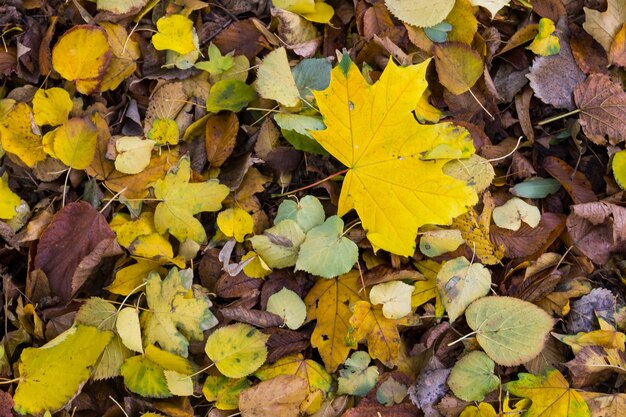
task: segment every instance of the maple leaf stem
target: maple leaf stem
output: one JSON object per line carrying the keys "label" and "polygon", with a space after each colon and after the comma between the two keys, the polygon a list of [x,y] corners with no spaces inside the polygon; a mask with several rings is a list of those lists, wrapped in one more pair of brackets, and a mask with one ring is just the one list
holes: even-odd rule
{"label": "maple leaf stem", "polygon": [[332,179],[338,176],[345,174],[350,170],[347,167],[345,170],[339,171],[328,176],[316,182],[300,188],[285,193],[277,194],[273,194],[272,197],[282,197],[291,195],[301,191],[307,190]]}
{"label": "maple leaf stem", "polygon": [[566,117],[580,113],[581,109],[575,109],[575,110],[562,114],[546,119],[543,120],[537,123],[537,126],[542,126],[549,123],[562,119]]}

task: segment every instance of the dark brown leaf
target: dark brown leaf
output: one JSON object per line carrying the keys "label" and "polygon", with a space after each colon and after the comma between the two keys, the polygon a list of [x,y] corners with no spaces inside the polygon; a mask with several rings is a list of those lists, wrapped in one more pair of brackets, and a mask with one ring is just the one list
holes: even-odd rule
{"label": "dark brown leaf", "polygon": [[575,204],[579,204],[597,201],[597,198],[591,187],[590,183],[583,173],[576,171],[564,161],[558,158],[550,156],[544,159],[543,165],[546,170],[551,175],[561,184],[573,200]]}
{"label": "dark brown leaf", "polygon": [[76,202],[68,205],[57,213],[50,224],[42,235],[37,247],[37,251],[34,261],[34,268],[43,270],[48,278],[52,292],[65,302],[69,300],[87,280],[105,258],[122,254],[122,250],[116,241],[116,235],[110,228],[104,216],[89,204],[85,202]]}

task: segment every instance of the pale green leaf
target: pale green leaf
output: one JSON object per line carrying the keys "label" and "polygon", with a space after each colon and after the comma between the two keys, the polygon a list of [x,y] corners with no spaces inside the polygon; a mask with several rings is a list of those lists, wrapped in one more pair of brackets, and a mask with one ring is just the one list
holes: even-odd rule
{"label": "pale green leaf", "polygon": [[442,302],[447,312],[451,322],[453,322],[462,315],[468,305],[489,292],[491,285],[491,272],[480,263],[471,263],[464,257],[457,257],[443,264],[437,275],[437,285]]}
{"label": "pale green leaf", "polygon": [[279,205],[274,222],[277,224],[284,220],[288,219],[296,222],[305,233],[312,229],[314,227],[324,223],[325,215],[324,209],[319,200],[313,196],[308,195],[297,201],[286,199]]}
{"label": "pale green leaf", "polygon": [[392,319],[399,319],[411,313],[412,309],[411,304],[412,291],[416,288],[412,285],[406,284],[401,281],[390,281],[375,285],[371,288],[369,296],[370,300],[373,305],[382,304],[383,306],[382,311],[385,318]]}
{"label": "pale green leaf", "polygon": [[499,385],[499,379],[494,373],[495,364],[483,351],[472,351],[467,354],[457,361],[451,371],[447,381],[455,396],[465,401],[482,401],[486,395],[496,389]]}
{"label": "pale green leaf", "polygon": [[265,230],[263,235],[253,236],[250,240],[254,249],[257,253],[270,268],[283,268],[295,265],[298,258],[298,253],[300,246],[305,238],[305,234],[297,223],[288,219],[282,221],[271,228]]}
{"label": "pale green leaf", "polygon": [[337,395],[346,394],[365,397],[376,384],[379,374],[376,366],[368,366],[371,360],[369,355],[365,352],[361,351],[355,351],[344,363],[345,367],[339,371],[338,386]]}
{"label": "pale green leaf", "polygon": [[283,319],[288,328],[295,330],[299,328],[304,322],[306,318],[306,306],[301,298],[294,292],[286,288],[282,288],[280,291],[270,296],[267,302],[266,310],[279,316]]}

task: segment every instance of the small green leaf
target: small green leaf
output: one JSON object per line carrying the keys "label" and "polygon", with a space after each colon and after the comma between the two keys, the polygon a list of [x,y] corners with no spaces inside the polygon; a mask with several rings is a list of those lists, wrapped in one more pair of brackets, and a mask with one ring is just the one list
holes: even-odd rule
{"label": "small green leaf", "polygon": [[368,366],[371,360],[370,356],[366,352],[360,351],[356,351],[344,362],[345,368],[339,371],[338,386],[337,395],[346,394],[365,397],[376,384],[379,374],[376,366]]}
{"label": "small green leaf", "polygon": [[325,215],[323,207],[318,199],[313,196],[308,195],[297,201],[289,199],[283,200],[278,209],[274,222],[277,224],[287,219],[296,222],[305,233],[315,227],[324,223]]}
{"label": "small green leaf", "polygon": [[254,249],[257,253],[270,268],[283,268],[295,265],[298,258],[298,253],[300,246],[305,238],[305,234],[297,223],[292,220],[287,219],[281,221],[274,226],[265,230],[262,235],[253,236],[250,240]]}
{"label": "small green leaf", "polygon": [[535,179],[530,179],[516,185],[509,190],[514,195],[521,198],[533,198],[537,199],[544,198],[548,195],[554,193],[560,189],[561,185],[557,180],[549,178],[533,178]]}
{"label": "small green leaf", "polygon": [[486,394],[496,389],[499,384],[499,379],[494,373],[495,363],[483,351],[472,351],[458,360],[451,371],[447,381],[455,396],[465,401],[482,401]]}
{"label": "small green leaf", "polygon": [[431,27],[425,27],[423,30],[427,37],[433,42],[438,43],[442,43],[448,40],[448,33],[454,28],[448,22],[443,21]]}
{"label": "small green leaf", "polygon": [[299,328],[304,322],[306,318],[306,306],[301,298],[294,292],[286,288],[283,288],[279,291],[268,298],[266,310],[283,318],[284,322],[290,329],[295,330]]}
{"label": "small green leaf", "polygon": [[239,112],[251,101],[255,99],[257,95],[253,88],[241,81],[232,79],[219,81],[211,87],[206,103],[206,110],[213,113],[217,113],[223,110],[228,110],[234,112]]}
{"label": "small green leaf", "polygon": [[323,58],[313,58],[309,59],[304,59],[295,66],[292,71],[293,76],[301,97],[305,98],[310,101],[314,99],[311,90],[321,91],[327,88],[330,82],[330,75],[332,67],[329,61]]}
{"label": "small green leaf", "polygon": [[324,278],[332,278],[346,273],[350,271],[358,259],[358,247],[354,242],[347,238],[342,236],[344,224],[343,220],[337,216],[331,216],[321,225],[315,227],[308,232],[305,239],[300,248],[300,252],[297,259],[296,270],[303,270],[312,274],[320,276]]}

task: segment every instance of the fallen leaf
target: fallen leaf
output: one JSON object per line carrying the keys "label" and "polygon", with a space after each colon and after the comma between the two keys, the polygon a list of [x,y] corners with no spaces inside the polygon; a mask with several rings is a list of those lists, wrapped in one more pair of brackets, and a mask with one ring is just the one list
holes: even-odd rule
{"label": "fallen leaf", "polygon": [[412,25],[420,27],[428,27],[433,26],[443,21],[453,8],[456,0],[448,0],[438,1],[435,5],[431,2],[421,0],[412,2],[407,2],[400,0],[385,0],[385,3],[390,12],[396,17],[401,20]]}
{"label": "fallen leaf", "polygon": [[190,239],[198,243],[206,242],[206,233],[202,225],[193,215],[202,212],[218,211],[221,207],[221,203],[230,192],[229,188],[213,180],[201,183],[189,183],[191,171],[189,158],[183,157],[176,170],[167,174],[166,179],[158,180],[154,185],[155,198],[162,200],[155,209],[154,220],[157,231],[162,234],[168,231],[181,242]]}
{"label": "fallen leaf", "polygon": [[[40,414],[47,410],[55,411],[60,409],[76,395],[92,373],[91,369],[111,339],[112,335],[110,331],[100,331],[94,327],[78,325],[59,335],[53,342],[38,348],[27,348],[21,352],[19,367],[20,381],[13,397],[15,410],[21,414]],[[53,390],[47,389],[51,386],[55,386]]]}
{"label": "fallen leaf", "polygon": [[244,82],[234,79],[228,79],[219,81],[212,86],[208,97],[206,101],[206,110],[215,113],[225,110],[235,112],[239,112],[251,101],[258,97],[255,90]]}
{"label": "fallen leaf", "polygon": [[542,376],[536,376],[531,374],[523,373],[518,373],[518,380],[507,383],[505,386],[512,394],[517,396],[530,399],[532,403],[525,414],[529,417],[536,417],[544,415],[557,415],[565,417],[584,417],[589,416],[589,409],[583,398],[576,390],[570,389],[569,385],[563,375],[557,369],[550,369]]}
{"label": "fallen leaf", "polygon": [[209,375],[206,379],[203,385],[202,392],[207,401],[214,403],[215,407],[221,410],[234,410],[238,408],[239,397],[242,391],[249,388],[252,384],[245,378],[234,379],[221,375]]}
{"label": "fallen leaf", "polygon": [[[375,249],[379,248],[401,255],[410,255],[414,253],[417,228],[424,224],[445,224],[476,201],[476,194],[463,183],[443,174],[440,168],[450,159],[469,157],[474,149],[465,130],[450,124],[422,125],[416,122],[411,113],[427,85],[424,78],[428,62],[400,69],[391,61],[376,84],[370,87],[346,53],[339,66],[333,69],[329,89],[314,94],[327,126],[327,130],[310,132],[314,138],[328,151],[349,168],[343,184],[337,215],[343,215],[354,208],[360,217],[369,239]],[[407,186],[405,179],[418,171],[421,177]],[[397,125],[402,125],[403,140],[398,138]],[[372,102],[383,107],[374,112]],[[395,139],[391,143],[386,135],[392,135]],[[419,141],[408,140],[419,136]],[[390,107],[383,103],[393,103]]]}
{"label": "fallen leaf", "polygon": [[152,151],[155,145],[155,141],[135,136],[125,136],[116,138],[115,146],[118,153],[115,160],[115,168],[120,172],[127,174],[136,174],[144,170],[150,163]]}
{"label": "fallen leaf", "polygon": [[404,399],[408,394],[408,390],[407,386],[397,381],[392,377],[390,377],[383,382],[378,388],[376,392],[376,398],[378,402],[386,406],[390,406],[402,403]]}
{"label": "fallen leaf", "polygon": [[358,260],[358,247],[354,242],[343,235],[344,223],[338,216],[331,216],[322,224],[315,227],[308,231],[300,247],[295,267],[296,271],[301,270],[326,278],[332,278],[349,272]]}
{"label": "fallen leaf", "polygon": [[471,405],[466,407],[460,415],[459,417],[497,417],[496,411],[491,404],[482,402],[475,406]]}
{"label": "fallen leaf", "polygon": [[609,61],[614,64],[622,67],[626,67],[626,21],[621,29],[617,33],[609,51]]}
{"label": "fallen leaf", "polygon": [[54,87],[55,88],[37,90],[33,99],[33,117],[36,123],[40,126],[47,125],[56,126],[63,124],[67,120],[73,105],[71,98],[68,92],[62,88]]}
{"label": "fallen leaf", "polygon": [[414,286],[405,283],[401,281],[390,281],[374,285],[370,290],[369,298],[372,305],[383,304],[382,311],[385,318],[392,319],[399,319],[411,313],[412,309],[411,302],[411,297]]}
{"label": "fallen leaf", "polygon": [[30,108],[26,103],[16,103],[11,104],[5,99],[0,103],[9,105],[10,110],[0,117],[0,143],[3,149],[8,153],[15,155],[28,166],[32,167],[37,163],[46,159],[41,136],[39,129],[35,125],[34,117]]}
{"label": "fallen leaf", "polygon": [[378,370],[376,366],[369,366],[371,359],[367,353],[362,351],[356,351],[344,362],[344,368],[339,371],[338,386],[337,393],[365,397],[376,384],[379,376]]}
{"label": "fallen leaf", "polygon": [[283,318],[284,322],[290,329],[295,330],[299,328],[304,322],[306,318],[306,306],[301,298],[294,292],[286,288],[284,288],[268,298],[266,310]]}
{"label": "fallen leaf", "polygon": [[215,364],[218,370],[223,374],[231,378],[239,378],[244,377],[256,371],[265,361],[267,357],[267,349],[266,345],[269,335],[264,334],[248,324],[236,323],[225,327],[221,327],[211,334],[207,340],[205,347],[205,351],[207,355]]}
{"label": "fallen leaf", "polygon": [[590,417],[618,416],[621,411],[626,407],[626,394],[621,393],[611,394],[596,392],[581,391],[580,394],[583,399],[587,402],[590,410]]}
{"label": "fallen leaf", "polygon": [[509,5],[510,0],[470,0],[470,3],[474,6],[480,6],[486,8],[490,13],[493,19],[496,15],[496,14],[504,7]]}
{"label": "fallen leaf", "polygon": [[126,307],[121,309],[117,315],[116,326],[117,332],[121,339],[123,344],[128,348],[136,352],[143,353],[140,324],[138,313],[136,309],[132,307]]}
{"label": "fallen leaf", "polygon": [[236,241],[243,242],[246,235],[252,233],[254,228],[254,221],[251,215],[244,210],[238,207],[232,207],[234,208],[229,208],[220,212],[217,217],[217,224],[220,230],[225,236],[234,237]]}
{"label": "fallen leaf", "polygon": [[299,377],[294,375],[280,375],[262,382],[248,389],[241,392],[239,399],[239,407],[242,417],[264,417],[270,415],[277,417],[296,417],[300,415],[300,405],[306,397],[308,390],[306,381]]}
{"label": "fallen leaf", "polygon": [[239,130],[239,122],[236,113],[228,112],[224,114],[210,115],[206,122],[206,134],[205,143],[207,158],[212,167],[221,167],[231,154],[236,144],[237,134]]}
{"label": "fallen leaf", "polygon": [[152,43],[155,49],[160,50],[170,50],[182,55],[192,52],[197,49],[197,40],[194,41],[193,30],[193,23],[189,18],[182,15],[175,14],[161,17],[156,23],[158,32],[152,36]]}
{"label": "fallen leaf", "polygon": [[554,323],[550,316],[534,304],[511,297],[499,296],[488,296],[479,299],[471,304],[467,309],[465,314],[468,325],[475,331],[478,342],[488,355],[492,359],[499,365],[514,366],[526,362],[539,354],[543,348],[546,338]]}
{"label": "fallen leaf", "polygon": [[82,201],[69,204],[55,214],[50,224],[42,234],[37,246],[37,252],[34,259],[34,268],[43,270],[48,278],[52,292],[64,301],[68,301],[80,288],[87,280],[96,267],[106,258],[122,254],[122,250],[115,240],[115,235],[108,225],[103,215],[86,202]]}
{"label": "fallen leaf", "polygon": [[574,90],[574,99],[580,110],[581,114],[579,120],[584,132],[594,143],[602,145],[607,144],[606,137],[607,135],[610,143],[614,145],[626,140],[626,93],[620,85],[614,82],[605,74],[591,74],[584,83],[579,84]]}
{"label": "fallen leaf", "polygon": [[626,21],[626,5],[619,0],[607,0],[607,10],[603,12],[585,7],[583,8],[585,15],[585,20],[582,27],[608,52],[612,45],[619,30]]}
{"label": "fallen leaf", "polygon": [[298,224],[303,232],[307,233],[311,229],[324,223],[325,213],[322,205],[316,197],[310,195],[306,195],[301,199],[295,201],[288,199],[283,200],[279,206],[274,221],[277,224],[286,219],[292,220]]}
{"label": "fallen leaf", "polygon": [[540,222],[541,218],[541,214],[539,210],[536,206],[527,203],[519,198],[513,197],[504,204],[495,208],[492,217],[495,224],[499,227],[514,231],[519,230],[523,222],[532,228],[535,228]]}
{"label": "fallen leaf", "polygon": [[4,173],[0,178],[0,219],[5,220],[9,220],[13,218],[17,215],[17,208],[20,204],[21,198],[10,189],[8,183],[8,174]]}
{"label": "fallen leaf", "polygon": [[449,375],[447,383],[454,395],[465,401],[482,401],[485,397],[485,395],[497,389],[500,384],[500,379],[494,374],[495,364],[484,352],[478,351],[471,351],[456,362]]}
{"label": "fallen leaf", "polygon": [[456,95],[462,94],[470,90],[483,74],[483,63],[482,59],[478,53],[466,44],[455,42],[446,42],[446,43],[434,45],[432,49],[440,83],[452,93]]}
{"label": "fallen leaf", "polygon": [[545,56],[549,56],[558,54],[560,50],[560,46],[558,37],[552,35],[556,28],[553,21],[547,18],[541,18],[539,22],[538,33],[528,47],[533,52],[538,55]]}
{"label": "fallen leaf", "polygon": [[613,157],[611,168],[612,168],[613,174],[616,181],[622,189],[626,189],[626,150],[617,152]]}
{"label": "fallen leaf", "polygon": [[50,155],[59,160],[71,168],[81,170],[87,168],[92,162],[95,156],[98,135],[98,131],[95,125],[87,118],[71,118],[55,130],[49,133],[44,136],[44,150]]}
{"label": "fallen leaf", "polygon": [[334,14],[334,9],[329,5],[323,2],[325,0],[276,0],[272,2],[274,7],[280,8],[300,15],[306,19],[314,22],[327,24],[329,23]]}
{"label": "fallen leaf", "polygon": [[149,309],[142,313],[141,318],[144,345],[149,345],[157,342],[161,348],[167,351],[186,358],[188,354],[189,339],[194,340],[202,340],[204,331],[217,325],[217,320],[208,308],[212,305],[207,296],[196,294],[190,294],[193,278],[193,272],[188,269],[179,271],[175,266],[163,281],[157,272],[151,272],[146,281],[146,297]]}
{"label": "fallen leaf", "polygon": [[345,340],[349,333],[349,320],[352,315],[350,306],[362,299],[359,290],[359,282],[360,276],[356,270],[337,278],[326,280],[318,280],[306,296],[304,300],[307,307],[307,321],[317,320],[316,326],[311,337],[311,344],[318,349],[328,372],[334,372],[341,363],[346,359],[351,348],[356,348],[356,342],[348,345]]}
{"label": "fallen leaf", "polygon": [[489,293],[491,286],[491,272],[479,263],[471,263],[464,257],[458,257],[443,263],[437,275],[437,285],[442,302],[447,312],[451,322],[453,322],[462,315],[466,308],[473,302]]}
{"label": "fallen leaf", "polygon": [[421,253],[429,257],[435,257],[450,252],[454,251],[465,242],[460,231],[456,229],[439,229],[421,233],[419,246]]}
{"label": "fallen leaf", "polygon": [[284,106],[289,107],[297,106],[300,102],[300,95],[290,68],[285,48],[280,47],[266,55],[257,69],[257,79],[255,83],[255,87],[260,96],[264,98],[274,100]]}
{"label": "fallen leaf", "polygon": [[97,91],[112,56],[112,52],[107,39],[106,31],[100,27],[89,25],[79,25],[73,27],[62,35],[52,50],[52,66],[65,80],[76,81],[76,89],[83,94],[90,94]]}
{"label": "fallen leaf", "polygon": [[283,268],[292,266],[296,264],[298,257],[299,249],[306,236],[298,224],[291,220],[287,219],[281,221],[274,226],[265,230],[263,234],[254,236],[249,239],[255,251],[270,268]]}

